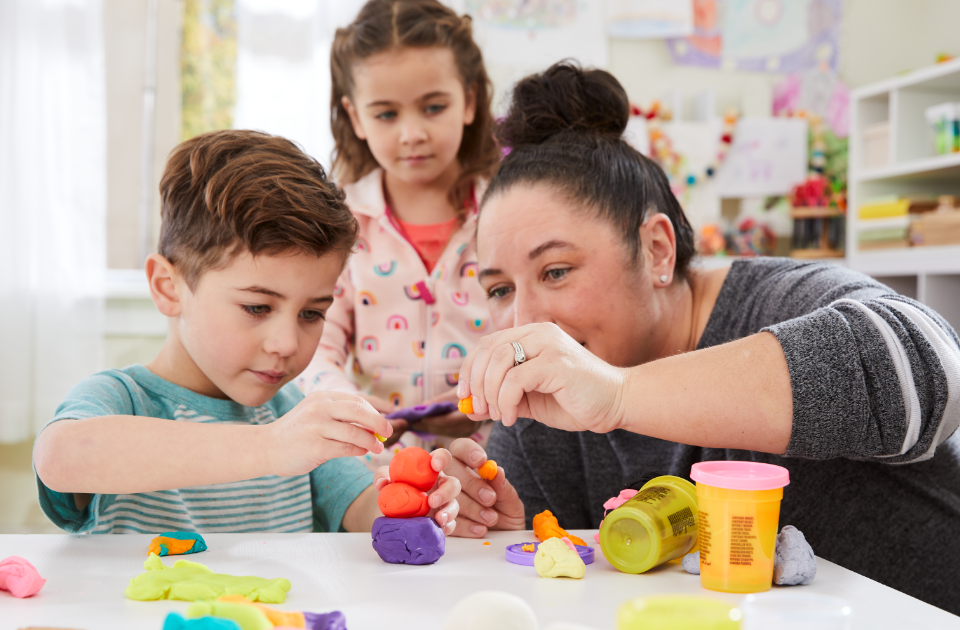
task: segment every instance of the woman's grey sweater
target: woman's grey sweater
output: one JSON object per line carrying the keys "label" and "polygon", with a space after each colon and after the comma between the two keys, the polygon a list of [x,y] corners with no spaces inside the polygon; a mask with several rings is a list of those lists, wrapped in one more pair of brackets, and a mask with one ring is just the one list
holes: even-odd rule
{"label": "woman's grey sweater", "polygon": [[829,264],[773,259],[733,262],[697,349],[715,346],[766,330],[777,336],[787,360],[793,391],[794,422],[787,452],[782,456],[756,452],[703,448],[664,441],[620,430],[605,434],[564,432],[524,418],[509,428],[497,423],[488,444],[488,455],[504,467],[525,505],[528,528],[534,515],[549,508],[564,528],[597,528],[603,517],[603,502],[618,493],[625,477],[648,472],[688,477],[693,463],[708,460],[751,460],[781,465],[789,470],[791,482],[785,489],[779,524],[800,528],[818,556],[956,614],[960,612],[960,434],[954,434],[960,421],[960,340],[950,326],[932,310],[859,273]]}

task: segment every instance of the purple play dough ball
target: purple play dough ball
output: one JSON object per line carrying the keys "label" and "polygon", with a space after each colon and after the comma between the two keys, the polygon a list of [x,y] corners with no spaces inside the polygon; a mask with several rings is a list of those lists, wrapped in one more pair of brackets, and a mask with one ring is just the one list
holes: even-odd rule
{"label": "purple play dough ball", "polygon": [[384,562],[390,563],[424,565],[435,563],[445,552],[445,538],[443,532],[433,519],[428,517],[402,518],[379,517],[374,522],[372,530],[373,547]]}
{"label": "purple play dough ball", "polygon": [[333,611],[329,613],[312,613],[304,612],[306,630],[347,630],[345,615],[339,611]]}

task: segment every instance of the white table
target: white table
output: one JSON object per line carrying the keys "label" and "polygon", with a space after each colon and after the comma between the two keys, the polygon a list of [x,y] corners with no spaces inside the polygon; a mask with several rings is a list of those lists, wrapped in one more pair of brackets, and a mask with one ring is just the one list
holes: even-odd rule
{"label": "white table", "polygon": [[[439,629],[450,608],[460,599],[479,590],[503,590],[520,596],[534,608],[542,627],[557,621],[574,622],[606,630],[613,629],[619,604],[633,597],[662,593],[708,595],[738,603],[742,596],[702,590],[698,577],[686,574],[678,564],[668,564],[641,575],[621,574],[606,561],[596,543],[596,559],[582,580],[540,578],[533,568],[509,564],[504,557],[506,544],[535,540],[531,532],[497,532],[482,540],[448,538],[445,556],[435,565],[419,567],[383,563],[372,549],[369,534],[205,534],[208,552],[182,557],[208,565],[214,572],[289,579],[293,587],[281,609],[323,612],[338,609],[345,613],[349,630],[393,628]],[[33,626],[47,626],[89,630],[159,630],[168,611],[184,612],[188,603],[172,601],[137,602],[125,598],[124,591],[130,579],[142,572],[150,535],[77,536],[55,535],[4,535],[0,537],[0,559],[16,554],[33,563],[48,581],[37,597],[20,600],[0,591],[0,630]],[[853,629],[960,628],[959,618],[819,558],[817,578],[810,586],[790,588],[842,597],[853,607]],[[594,530],[575,530],[576,535],[592,543]],[[169,566],[178,557],[162,559]]]}

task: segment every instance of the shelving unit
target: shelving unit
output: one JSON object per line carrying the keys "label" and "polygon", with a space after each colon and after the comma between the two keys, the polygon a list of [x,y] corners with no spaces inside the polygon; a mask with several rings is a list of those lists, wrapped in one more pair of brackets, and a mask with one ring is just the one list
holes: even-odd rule
{"label": "shelving unit", "polygon": [[[960,331],[960,245],[860,251],[857,244],[858,222],[857,210],[867,199],[889,195],[944,194],[960,195],[960,154],[935,155],[933,130],[927,124],[924,111],[927,107],[949,101],[960,103],[960,59],[918,70],[854,90],[850,102],[850,130],[846,264],[851,268],[873,276],[899,292],[931,306]],[[889,165],[866,168],[863,153],[865,128],[886,121],[890,122]]]}

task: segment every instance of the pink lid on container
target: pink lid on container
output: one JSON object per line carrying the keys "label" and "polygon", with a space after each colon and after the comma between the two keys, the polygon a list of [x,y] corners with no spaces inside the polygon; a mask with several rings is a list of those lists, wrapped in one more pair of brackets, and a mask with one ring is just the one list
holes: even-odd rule
{"label": "pink lid on container", "polygon": [[748,461],[722,461],[701,462],[693,465],[691,472],[691,477],[694,481],[709,486],[727,489],[740,490],[769,490],[781,488],[789,484],[789,475],[788,470],[780,466]]}

